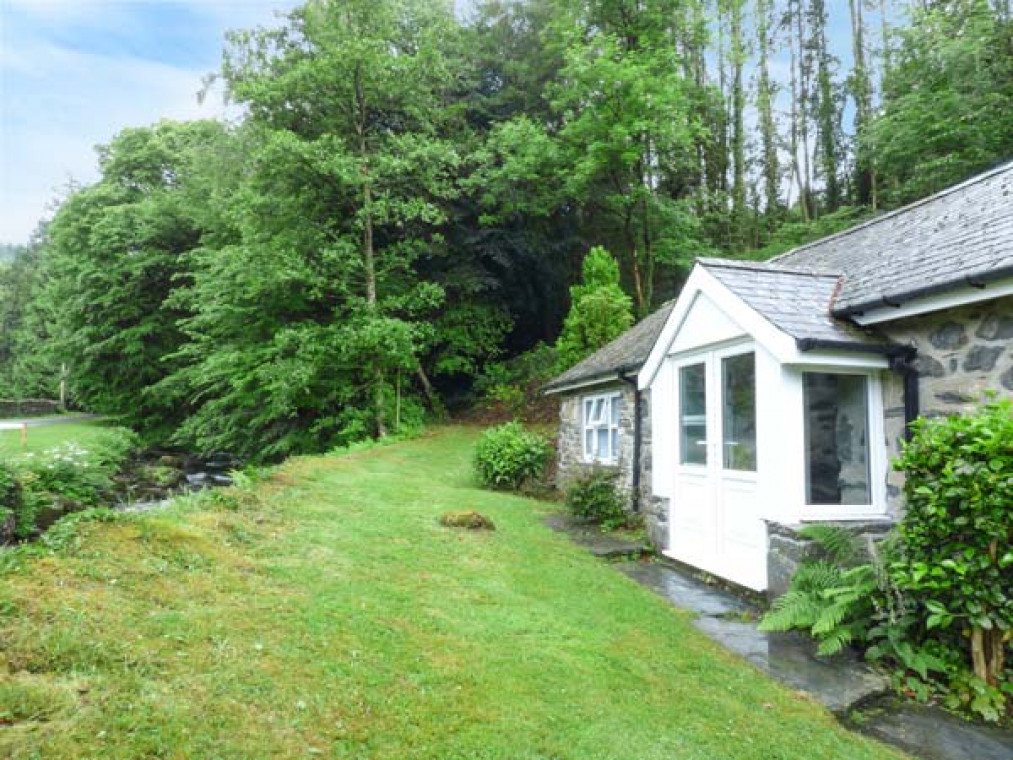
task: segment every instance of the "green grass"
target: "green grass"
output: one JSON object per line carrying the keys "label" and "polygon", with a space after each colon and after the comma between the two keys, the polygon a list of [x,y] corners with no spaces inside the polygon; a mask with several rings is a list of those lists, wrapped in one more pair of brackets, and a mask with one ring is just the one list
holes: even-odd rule
{"label": "green grass", "polygon": [[[86,525],[78,548],[27,561],[0,582],[0,724],[0,756],[16,758],[503,758],[742,759],[900,757],[891,750],[841,728],[829,714],[807,698],[778,685],[698,633],[685,615],[541,525],[542,517],[555,506],[474,488],[470,472],[472,430],[446,429],[418,440],[334,457],[292,460],[251,491],[205,497],[203,510],[184,504],[167,514]],[[497,531],[474,533],[440,527],[438,517],[449,510],[478,510],[495,521]]]}
{"label": "green grass", "polygon": [[36,452],[46,450],[68,441],[73,441],[86,446],[89,441],[101,434],[107,423],[99,420],[73,421],[71,417],[70,421],[28,428],[27,446],[22,446],[22,430],[0,429],[0,457],[15,455],[27,452]]}

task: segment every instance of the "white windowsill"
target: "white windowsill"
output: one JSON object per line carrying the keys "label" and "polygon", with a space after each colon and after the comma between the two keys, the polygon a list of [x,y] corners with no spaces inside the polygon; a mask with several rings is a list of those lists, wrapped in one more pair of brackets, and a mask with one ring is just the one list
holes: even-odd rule
{"label": "white windowsill", "polygon": [[830,511],[806,511],[800,515],[799,522],[806,523],[836,521],[877,521],[888,522],[892,520],[883,508],[869,508],[869,512],[857,510],[844,512]]}

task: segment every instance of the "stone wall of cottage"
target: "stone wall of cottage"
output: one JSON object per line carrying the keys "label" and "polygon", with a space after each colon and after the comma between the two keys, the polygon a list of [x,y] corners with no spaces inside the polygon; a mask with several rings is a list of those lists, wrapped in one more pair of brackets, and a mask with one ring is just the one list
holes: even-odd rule
{"label": "stone wall of cottage", "polygon": [[[924,416],[947,415],[972,411],[988,390],[1013,399],[1013,296],[900,320],[880,326],[881,331],[897,343],[917,348],[916,368],[919,375],[920,413]],[[884,385],[885,430],[890,460],[899,454],[904,432],[904,403],[902,378],[891,373]],[[902,474],[891,470],[888,475],[888,490],[893,515],[898,517],[901,507]]]}
{"label": "stone wall of cottage", "polygon": [[[575,480],[590,472],[596,465],[585,462],[583,455],[583,441],[582,400],[586,397],[619,392],[624,404],[620,414],[620,429],[619,456],[617,464],[610,468],[617,473],[617,483],[627,500],[627,507],[633,509],[634,416],[635,391],[629,383],[619,381],[569,393],[561,397],[556,486],[563,491]],[[662,549],[667,542],[667,509],[662,501],[651,495],[651,435],[650,390],[641,392],[639,413],[641,417],[641,467],[639,508],[644,517],[651,541]]]}

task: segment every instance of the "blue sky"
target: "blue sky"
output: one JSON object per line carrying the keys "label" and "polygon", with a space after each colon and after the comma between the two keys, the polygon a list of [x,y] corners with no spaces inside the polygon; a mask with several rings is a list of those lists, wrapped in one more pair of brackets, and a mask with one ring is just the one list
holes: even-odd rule
{"label": "blue sky", "polygon": [[86,184],[98,179],[94,147],[109,140],[124,127],[151,124],[162,118],[184,119],[227,115],[220,98],[212,97],[199,106],[196,97],[203,76],[219,67],[225,29],[274,24],[277,12],[297,6],[297,0],[0,0],[0,242],[24,243],[70,180]]}

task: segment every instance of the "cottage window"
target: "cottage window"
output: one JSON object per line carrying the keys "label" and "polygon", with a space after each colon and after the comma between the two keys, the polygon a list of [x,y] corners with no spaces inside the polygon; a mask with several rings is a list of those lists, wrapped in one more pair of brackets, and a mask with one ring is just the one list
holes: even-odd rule
{"label": "cottage window", "polygon": [[872,500],[869,446],[869,380],[865,375],[806,372],[804,378],[806,471],[807,503],[813,505],[870,505]]}
{"label": "cottage window", "polygon": [[680,464],[707,465],[707,412],[706,367],[703,362],[682,367],[679,374],[680,422]]}
{"label": "cottage window", "polygon": [[619,455],[619,429],[622,400],[621,394],[616,393],[583,398],[583,441],[584,461],[591,462],[616,463]]}

